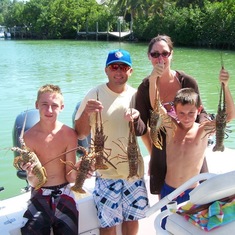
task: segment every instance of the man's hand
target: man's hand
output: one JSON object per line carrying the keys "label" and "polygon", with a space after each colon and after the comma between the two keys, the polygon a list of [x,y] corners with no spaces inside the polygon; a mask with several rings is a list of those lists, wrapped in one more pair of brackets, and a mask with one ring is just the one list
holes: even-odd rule
{"label": "man's hand", "polygon": [[89,117],[92,113],[102,111],[103,107],[102,103],[99,101],[94,99],[90,99],[90,101],[89,99],[85,107],[84,111]]}
{"label": "man's hand", "polygon": [[139,111],[133,108],[129,108],[126,112],[124,116],[125,120],[129,121],[127,122],[133,121],[138,118],[140,114]]}

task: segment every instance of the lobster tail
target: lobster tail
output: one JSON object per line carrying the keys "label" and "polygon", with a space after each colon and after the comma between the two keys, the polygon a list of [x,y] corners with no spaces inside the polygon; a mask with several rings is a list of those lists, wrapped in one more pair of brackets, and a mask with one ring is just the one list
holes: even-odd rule
{"label": "lobster tail", "polygon": [[[224,83],[221,83],[220,98],[219,97],[218,111],[216,117],[216,144],[213,148],[212,150],[215,152],[215,151],[219,151],[223,152],[224,150],[224,139],[226,128],[226,121],[227,115],[226,111],[225,92]],[[222,105],[222,97],[223,99],[223,108]]]}

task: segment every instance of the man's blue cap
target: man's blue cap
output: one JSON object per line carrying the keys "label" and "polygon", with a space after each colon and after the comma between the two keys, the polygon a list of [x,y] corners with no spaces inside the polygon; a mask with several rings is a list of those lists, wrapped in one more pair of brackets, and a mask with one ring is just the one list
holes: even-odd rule
{"label": "man's blue cap", "polygon": [[131,67],[132,67],[132,63],[131,58],[129,52],[125,51],[127,50],[119,49],[115,49],[117,50],[113,50],[109,52],[106,62],[106,67],[111,64],[114,63],[121,62],[119,63],[124,63],[130,66]]}

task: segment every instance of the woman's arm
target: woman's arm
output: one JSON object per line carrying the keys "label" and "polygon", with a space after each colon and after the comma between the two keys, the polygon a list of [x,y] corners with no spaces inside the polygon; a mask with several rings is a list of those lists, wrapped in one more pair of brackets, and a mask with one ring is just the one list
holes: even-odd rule
{"label": "woman's arm", "polygon": [[[224,84],[224,93],[226,105],[227,119],[226,117],[227,122],[228,122],[235,118],[235,108],[234,101],[232,96],[228,85],[230,77],[229,78],[229,74],[225,69],[221,69],[219,76],[219,79],[221,83],[221,85]],[[223,108],[223,103],[222,106]]]}

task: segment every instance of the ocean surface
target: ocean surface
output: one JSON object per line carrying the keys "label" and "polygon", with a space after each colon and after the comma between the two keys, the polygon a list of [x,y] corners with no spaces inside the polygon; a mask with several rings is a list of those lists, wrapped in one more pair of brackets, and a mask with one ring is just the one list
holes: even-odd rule
{"label": "ocean surface", "polygon": [[[64,95],[65,101],[65,108],[58,118],[68,126],[72,126],[72,115],[77,104],[91,88],[101,83],[105,83],[107,80],[104,69],[107,54],[111,49],[122,48],[127,50],[131,53],[134,71],[128,83],[136,88],[141,83],[142,79],[150,73],[152,67],[147,57],[147,49],[148,43],[112,42],[100,41],[69,41],[65,40],[37,41],[24,40],[20,41],[10,40],[0,40],[0,103],[1,107],[0,124],[0,187],[5,187],[4,191],[0,192],[0,200],[4,199],[8,197],[20,194],[22,188],[26,186],[25,182],[16,176],[16,171],[12,164],[15,154],[9,149],[13,146],[12,133],[16,117],[22,112],[28,109],[34,108],[38,88],[43,85],[49,83],[55,84],[60,86]],[[205,49],[183,48],[175,47],[173,57],[172,68],[178,70],[182,70],[196,78],[198,82],[204,106],[209,113],[216,113],[218,105],[220,84],[219,86],[218,76],[221,66],[221,54],[222,56],[225,68],[229,71],[231,78],[230,87],[232,94],[235,100],[235,52],[229,51],[222,51]],[[229,124],[231,132],[225,142],[225,146],[229,148],[235,148],[235,122],[233,121]],[[142,156],[147,155],[147,151],[140,140]]]}

